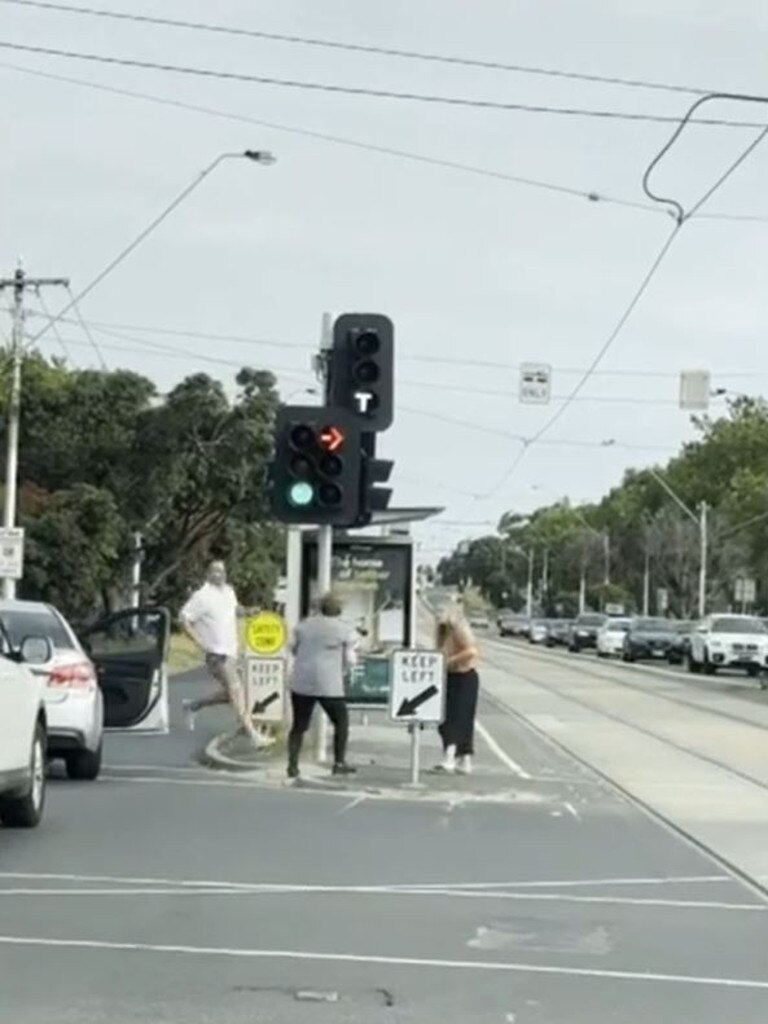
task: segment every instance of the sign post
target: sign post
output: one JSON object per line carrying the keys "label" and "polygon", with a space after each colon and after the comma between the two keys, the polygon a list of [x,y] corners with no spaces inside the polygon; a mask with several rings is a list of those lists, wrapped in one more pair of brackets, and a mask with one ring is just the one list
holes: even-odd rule
{"label": "sign post", "polygon": [[411,737],[411,783],[414,787],[419,785],[420,759],[420,735],[424,724],[442,724],[445,715],[446,678],[444,657],[439,651],[411,649],[393,651],[392,660],[389,711],[391,720],[407,723]]}

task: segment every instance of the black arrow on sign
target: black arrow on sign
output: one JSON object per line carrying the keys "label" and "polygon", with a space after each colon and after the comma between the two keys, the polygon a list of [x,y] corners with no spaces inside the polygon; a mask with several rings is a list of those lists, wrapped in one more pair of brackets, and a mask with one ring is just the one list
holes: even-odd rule
{"label": "black arrow on sign", "polygon": [[420,706],[439,693],[438,688],[433,684],[411,699],[404,699],[401,704],[397,712],[396,717],[401,717],[412,716]]}
{"label": "black arrow on sign", "polygon": [[263,700],[255,702],[252,709],[252,713],[254,715],[263,713],[271,704],[278,700],[280,696],[279,692],[275,691]]}

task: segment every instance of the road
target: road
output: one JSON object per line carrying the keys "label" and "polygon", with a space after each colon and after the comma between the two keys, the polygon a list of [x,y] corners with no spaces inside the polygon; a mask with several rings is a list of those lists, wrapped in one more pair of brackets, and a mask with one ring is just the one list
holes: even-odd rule
{"label": "road", "polygon": [[[195,735],[183,730],[178,702],[200,688],[194,673],[174,683],[170,737],[109,736],[104,778],[95,784],[52,781],[45,825],[31,833],[0,832],[0,988],[4,1017],[19,1024],[127,1024],[138,1020],[178,1024],[448,1022],[679,1024],[763,1023],[768,1015],[768,905],[762,893],[616,787],[565,748],[580,731],[560,728],[568,743],[552,741],[559,720],[546,704],[568,690],[622,719],[647,710],[626,703],[626,694],[676,707],[663,697],[650,697],[606,681],[618,668],[553,661],[488,640],[480,718],[499,758],[507,756],[520,799],[511,804],[390,800],[347,794],[264,789],[243,777],[214,774],[194,764],[194,754],[221,723],[217,711]],[[595,761],[606,760],[616,741],[606,717],[601,750],[592,721],[585,721]],[[649,758],[658,740],[639,732]],[[699,799],[698,814],[706,817],[706,799]],[[731,728],[750,728],[724,718]]]}

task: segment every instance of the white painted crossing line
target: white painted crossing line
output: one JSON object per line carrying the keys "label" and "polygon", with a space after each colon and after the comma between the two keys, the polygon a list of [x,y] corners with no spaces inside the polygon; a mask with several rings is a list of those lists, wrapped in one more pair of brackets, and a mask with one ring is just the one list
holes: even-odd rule
{"label": "white painted crossing line", "polygon": [[510,756],[493,737],[488,730],[478,718],[475,723],[478,732],[486,744],[499,760],[514,774],[520,778],[526,780],[531,780],[530,774]]}
{"label": "white painted crossing line", "polygon": [[85,939],[0,935],[0,944],[10,947],[52,948],[114,952],[128,952],[260,960],[307,961],[383,965],[416,968],[547,975],[648,983],[756,990],[768,990],[768,980],[666,973],[662,972],[591,968],[516,962],[447,959],[307,951],[184,945]]}

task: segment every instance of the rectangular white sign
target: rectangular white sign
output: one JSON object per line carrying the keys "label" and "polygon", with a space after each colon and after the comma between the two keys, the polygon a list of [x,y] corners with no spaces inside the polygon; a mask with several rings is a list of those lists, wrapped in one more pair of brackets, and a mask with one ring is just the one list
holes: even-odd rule
{"label": "rectangular white sign", "polygon": [[393,651],[390,692],[390,717],[396,721],[441,724],[445,716],[445,692],[446,682],[444,658],[440,651],[412,649]]}
{"label": "rectangular white sign", "polygon": [[703,370],[691,370],[689,371],[681,371],[680,378],[679,407],[684,410],[708,410],[711,389],[710,372]]}
{"label": "rectangular white sign", "polygon": [[252,718],[262,722],[283,722],[285,715],[285,680],[286,670],[284,658],[257,657],[248,655],[245,662],[245,677],[247,706],[251,709]]}
{"label": "rectangular white sign", "polygon": [[521,403],[540,404],[548,404],[551,397],[551,385],[552,369],[548,364],[524,363],[520,367],[519,398]]}
{"label": "rectangular white sign", "polygon": [[24,545],[24,528],[0,528],[0,578],[21,579],[23,575]]}

